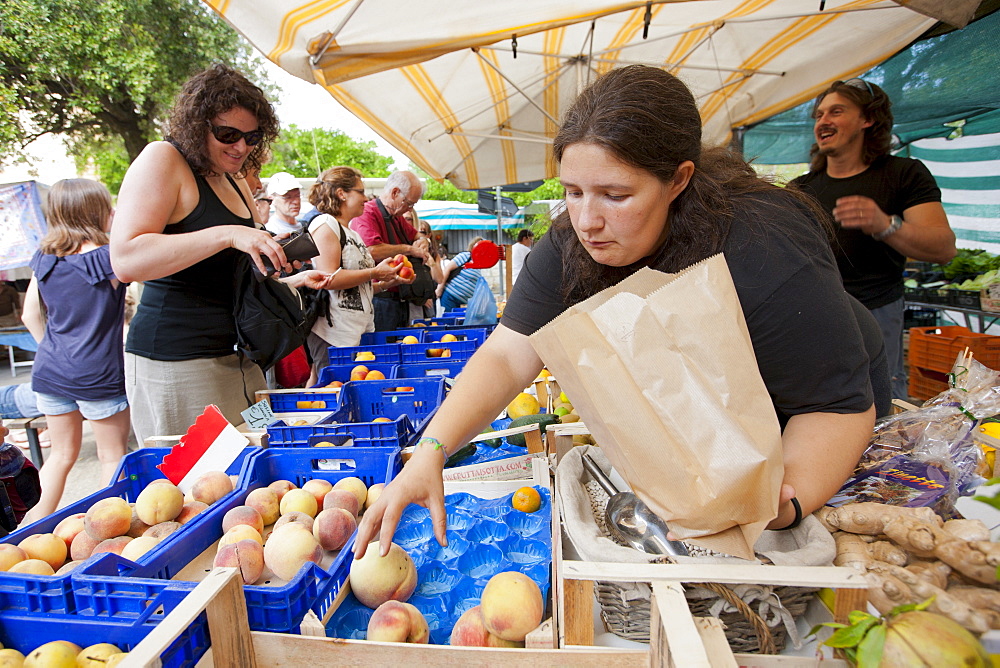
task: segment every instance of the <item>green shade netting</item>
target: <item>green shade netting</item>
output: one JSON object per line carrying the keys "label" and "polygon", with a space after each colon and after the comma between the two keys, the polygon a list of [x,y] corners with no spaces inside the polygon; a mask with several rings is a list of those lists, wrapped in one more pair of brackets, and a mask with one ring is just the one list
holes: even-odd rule
{"label": "green shade netting", "polygon": [[[1000,53],[1000,12],[995,12],[959,30],[916,43],[864,74],[863,78],[882,87],[892,99],[896,134],[904,145],[915,140],[932,137],[947,137],[953,133],[974,135],[1000,132]],[[758,164],[787,164],[809,162],[809,149],[813,142],[811,113],[813,104],[808,102],[773,117],[749,129],[744,136],[744,155]]]}

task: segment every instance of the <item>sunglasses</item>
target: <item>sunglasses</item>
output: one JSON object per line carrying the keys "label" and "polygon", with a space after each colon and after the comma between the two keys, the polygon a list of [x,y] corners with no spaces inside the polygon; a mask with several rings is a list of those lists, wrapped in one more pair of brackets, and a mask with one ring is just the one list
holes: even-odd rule
{"label": "sunglasses", "polygon": [[863,79],[859,78],[854,78],[840,82],[843,85],[853,87],[860,90],[866,90],[874,100],[875,95],[874,91],[870,83]]}
{"label": "sunglasses", "polygon": [[224,144],[230,145],[238,142],[242,138],[248,146],[255,146],[262,141],[264,134],[263,130],[256,130],[245,132],[229,126],[211,126],[211,131],[216,140]]}

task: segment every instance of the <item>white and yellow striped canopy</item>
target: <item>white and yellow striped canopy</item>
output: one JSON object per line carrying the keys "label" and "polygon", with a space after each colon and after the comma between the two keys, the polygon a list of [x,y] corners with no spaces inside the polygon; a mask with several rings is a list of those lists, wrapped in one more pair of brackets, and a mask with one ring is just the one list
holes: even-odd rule
{"label": "white and yellow striped canopy", "polygon": [[[556,176],[550,145],[562,114],[584,85],[608,69],[634,63],[652,64],[669,70],[687,83],[699,101],[706,143],[726,143],[733,128],[752,124],[809,99],[835,79],[855,76],[894,54],[936,22],[904,5],[935,4],[933,0],[810,0],[703,0],[644,2],[592,0],[204,0],[274,62],[299,78],[322,85],[333,97],[435,178],[447,178],[460,188],[486,187]],[[967,13],[979,0],[941,1],[945,8]]]}

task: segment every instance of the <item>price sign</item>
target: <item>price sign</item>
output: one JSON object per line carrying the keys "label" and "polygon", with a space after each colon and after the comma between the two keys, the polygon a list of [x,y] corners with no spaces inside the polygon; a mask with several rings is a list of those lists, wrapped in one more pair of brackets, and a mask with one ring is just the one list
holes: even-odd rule
{"label": "price sign", "polygon": [[274,415],[267,400],[262,400],[240,413],[249,429],[257,431],[262,431],[274,419]]}

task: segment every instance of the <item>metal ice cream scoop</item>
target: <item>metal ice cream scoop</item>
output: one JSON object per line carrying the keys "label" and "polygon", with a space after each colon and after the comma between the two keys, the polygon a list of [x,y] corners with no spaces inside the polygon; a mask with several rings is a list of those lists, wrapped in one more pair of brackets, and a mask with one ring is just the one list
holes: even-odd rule
{"label": "metal ice cream scoop", "polygon": [[619,492],[610,479],[589,455],[583,454],[582,459],[584,466],[610,497],[606,507],[606,523],[610,532],[620,541],[649,554],[662,554],[680,556],[685,556],[689,554],[686,546],[680,542],[667,539],[668,525],[647,507],[645,503],[632,492]]}

